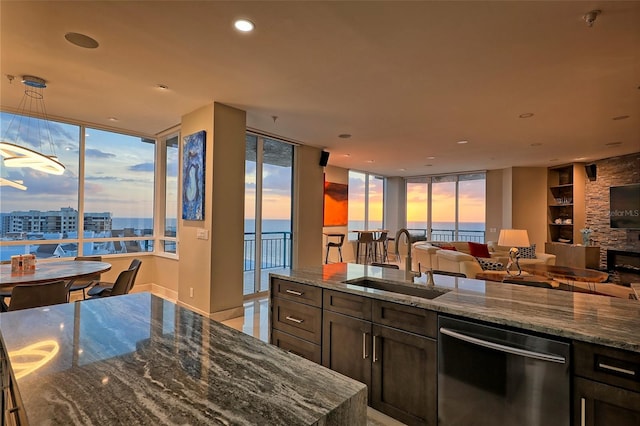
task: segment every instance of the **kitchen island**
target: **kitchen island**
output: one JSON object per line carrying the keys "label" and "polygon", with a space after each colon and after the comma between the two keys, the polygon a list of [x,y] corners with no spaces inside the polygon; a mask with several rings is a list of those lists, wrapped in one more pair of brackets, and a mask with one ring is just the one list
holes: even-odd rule
{"label": "kitchen island", "polygon": [[26,418],[29,424],[81,425],[132,424],[220,424],[249,425],[262,424],[317,425],[366,424],[366,387],[362,384],[148,293],[140,293],[0,314],[0,321],[4,349],[8,354],[19,394],[17,418]]}
{"label": "kitchen island", "polygon": [[450,314],[557,336],[631,351],[640,353],[640,301],[566,291],[544,289],[519,285],[512,285],[488,281],[435,275],[435,290],[442,294],[432,300],[358,285],[359,280],[370,278],[374,280],[397,282],[413,288],[425,288],[427,279],[424,274],[410,283],[404,279],[404,271],[357,264],[337,263],[315,268],[293,270],[287,274],[271,274],[272,276],[320,287],[391,302],[424,308],[440,313]]}
{"label": "kitchen island", "polygon": [[[410,425],[511,424],[640,425],[640,305],[638,301],[588,294],[438,275],[434,276],[435,286],[428,286],[424,276],[409,283],[402,271],[363,265],[341,263],[270,275],[271,343],[367,384],[371,407]],[[553,374],[544,366],[504,357],[505,353],[545,360],[550,359],[562,366]],[[466,336],[446,325],[450,319],[470,323]],[[529,343],[537,340],[547,347],[558,344],[559,352],[528,347]],[[550,414],[551,423],[535,421],[541,413]],[[487,372],[488,376],[475,382],[479,372]],[[479,338],[481,329],[493,338]],[[452,345],[452,338],[466,343]],[[528,366],[516,373],[516,365]],[[526,389],[521,378],[529,378]]]}

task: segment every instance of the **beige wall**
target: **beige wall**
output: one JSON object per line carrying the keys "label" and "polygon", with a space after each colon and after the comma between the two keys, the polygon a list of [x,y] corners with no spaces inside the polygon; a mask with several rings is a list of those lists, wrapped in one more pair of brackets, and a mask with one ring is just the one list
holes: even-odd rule
{"label": "beige wall", "polygon": [[[242,307],[242,283],[244,196],[244,169],[246,118],[246,112],[217,103],[213,103],[183,116],[181,134],[185,136],[201,130],[206,130],[206,151],[204,221],[188,221],[180,219],[178,224],[180,237],[178,271],[178,302],[205,313],[235,310]],[[209,233],[207,239],[196,238],[198,229]]]}
{"label": "beige wall", "polygon": [[390,231],[389,235],[392,236],[400,229],[406,227],[406,187],[404,178],[396,177],[387,178],[384,208],[385,228]]}
{"label": "beige wall", "polygon": [[[533,167],[514,167],[500,170],[488,171],[487,176],[487,230],[493,227],[497,228],[493,242],[497,240],[500,229],[526,229],[529,235],[530,243],[536,243],[538,251],[544,251],[544,245],[547,235],[547,215],[546,211],[547,199],[547,168]],[[501,210],[492,204],[501,199]],[[488,231],[487,241],[491,241]],[[501,188],[498,182],[502,183]]]}
{"label": "beige wall", "polygon": [[485,236],[485,241],[497,241],[499,236],[499,232],[503,225],[503,170],[490,170],[486,172],[486,185]]}
{"label": "beige wall", "polygon": [[[330,227],[323,227],[323,233],[341,233],[345,234],[345,242],[342,248],[343,261],[348,262],[353,262],[355,258],[353,244],[348,242],[348,226],[332,226]],[[348,185],[349,180],[348,169],[332,166],[326,166],[324,172],[324,179],[328,182],[345,184]],[[339,262],[339,257],[337,249],[331,249],[329,255],[329,263]],[[324,262],[327,241],[327,237],[323,235],[322,244],[323,256],[322,261]],[[330,240],[336,242],[339,240],[335,237]]]}
{"label": "beige wall", "polygon": [[[206,188],[204,211],[204,221],[186,221],[181,219],[181,210],[178,217],[179,252],[180,260],[178,266],[178,302],[189,306],[201,312],[210,312],[211,275],[210,268],[211,246],[209,241],[196,239],[197,229],[211,230],[212,216],[212,197],[209,196],[213,179],[213,167],[205,167],[205,184]],[[214,107],[212,103],[183,116],[182,120],[181,133],[183,137],[202,130],[206,131],[205,148],[206,166],[213,165],[214,144],[213,139],[213,121]],[[182,183],[180,178],[179,189],[179,194],[182,194]],[[182,153],[183,140],[180,143]],[[189,290],[193,288],[193,297]]]}
{"label": "beige wall", "polygon": [[320,154],[321,150],[317,148],[306,146],[297,146],[295,151],[294,182],[294,215],[293,219],[294,233],[293,264],[295,268],[300,268],[319,265],[322,261],[322,251],[323,197],[323,167],[319,165]]}
{"label": "beige wall", "polygon": [[246,112],[218,103],[214,103],[214,138],[212,212],[211,253],[211,275],[210,312],[217,312],[242,308],[243,298],[244,223],[245,156],[246,152],[245,142],[246,132]]}

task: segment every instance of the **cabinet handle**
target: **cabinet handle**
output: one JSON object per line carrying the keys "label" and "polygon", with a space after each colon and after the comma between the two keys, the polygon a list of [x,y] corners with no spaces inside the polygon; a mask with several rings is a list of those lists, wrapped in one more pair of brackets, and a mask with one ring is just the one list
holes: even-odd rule
{"label": "cabinet handle", "polygon": [[598,367],[603,369],[612,371],[628,375],[635,377],[636,373],[637,372],[628,369],[612,366],[604,363],[598,362]]}
{"label": "cabinet handle", "polygon": [[298,324],[300,324],[304,322],[304,320],[295,318],[296,317],[288,316],[286,317],[284,317],[288,320],[294,322]]}
{"label": "cabinet handle", "polygon": [[369,358],[367,353],[366,348],[367,334],[369,333],[364,332],[362,335],[363,339],[362,340],[362,349],[363,359]]}
{"label": "cabinet handle", "polygon": [[373,361],[374,363],[377,362],[376,347],[376,335],[373,335]]}
{"label": "cabinet handle", "polygon": [[303,292],[295,291],[296,290],[287,289],[285,292],[289,294],[292,294],[296,296],[302,296],[303,294]]}
{"label": "cabinet handle", "polygon": [[580,424],[581,426],[585,426],[586,424],[586,402],[585,398],[581,398],[581,415]]}

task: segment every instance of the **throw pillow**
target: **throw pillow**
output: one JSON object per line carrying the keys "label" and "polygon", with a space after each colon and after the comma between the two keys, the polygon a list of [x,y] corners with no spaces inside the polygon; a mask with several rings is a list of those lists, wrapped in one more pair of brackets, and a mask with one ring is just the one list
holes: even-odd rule
{"label": "throw pillow", "polygon": [[519,251],[519,254],[520,258],[527,259],[536,259],[536,245],[535,243],[528,247],[517,247]]}
{"label": "throw pillow", "polygon": [[482,269],[483,270],[496,271],[500,271],[504,270],[505,266],[500,262],[494,261],[496,260],[482,258],[480,257],[476,257]]}
{"label": "throw pillow", "polygon": [[484,244],[472,242],[468,242],[469,249],[471,257],[472,256],[482,258],[491,258],[488,248],[487,244]]}

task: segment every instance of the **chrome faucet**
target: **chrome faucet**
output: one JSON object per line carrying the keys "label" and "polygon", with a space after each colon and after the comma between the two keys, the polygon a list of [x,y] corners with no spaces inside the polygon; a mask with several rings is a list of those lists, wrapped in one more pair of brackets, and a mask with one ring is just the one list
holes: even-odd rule
{"label": "chrome faucet", "polygon": [[398,230],[395,237],[395,254],[398,259],[399,257],[399,249],[400,237],[402,234],[406,235],[408,250],[407,255],[405,259],[405,279],[413,281],[414,278],[421,276],[421,271],[412,271],[411,243],[410,234],[406,228],[401,228],[403,229]]}

